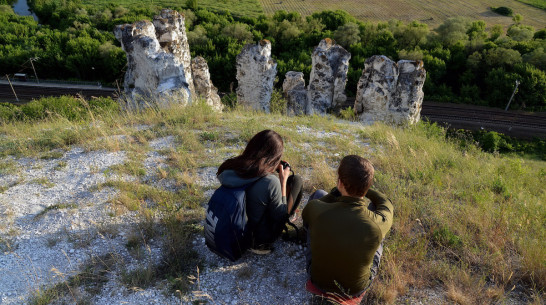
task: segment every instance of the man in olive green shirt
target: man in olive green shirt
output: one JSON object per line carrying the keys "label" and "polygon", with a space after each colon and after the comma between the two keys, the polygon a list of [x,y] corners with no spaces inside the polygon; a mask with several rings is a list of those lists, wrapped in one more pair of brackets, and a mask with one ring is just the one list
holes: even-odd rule
{"label": "man in olive green shirt", "polygon": [[343,158],[338,169],[338,185],[330,193],[318,199],[320,193],[314,195],[303,210],[303,222],[308,231],[308,241],[310,253],[308,264],[311,282],[320,290],[325,293],[333,293],[351,297],[357,297],[363,294],[370,284],[376,274],[382,252],[382,241],[391,227],[393,218],[393,205],[383,194],[370,189],[373,182],[374,168],[368,160],[355,155],[351,155]]}

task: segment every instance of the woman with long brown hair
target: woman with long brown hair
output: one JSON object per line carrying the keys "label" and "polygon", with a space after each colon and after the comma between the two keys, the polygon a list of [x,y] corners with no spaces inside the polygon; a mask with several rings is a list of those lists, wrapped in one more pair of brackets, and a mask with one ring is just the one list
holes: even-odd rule
{"label": "woman with long brown hair", "polygon": [[248,223],[251,251],[258,254],[265,254],[271,251],[271,245],[280,235],[288,217],[294,213],[301,200],[302,192],[302,181],[300,176],[290,174],[290,167],[283,167],[281,162],[284,146],[282,138],[279,134],[271,130],[263,130],[252,137],[241,155],[227,160],[220,165],[217,176],[222,185],[228,187],[238,187],[253,183],[246,191],[246,210],[248,218]]}

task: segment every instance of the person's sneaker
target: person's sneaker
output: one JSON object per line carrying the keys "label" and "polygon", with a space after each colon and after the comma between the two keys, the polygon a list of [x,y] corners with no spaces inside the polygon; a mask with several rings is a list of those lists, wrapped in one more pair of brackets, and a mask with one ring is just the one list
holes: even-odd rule
{"label": "person's sneaker", "polygon": [[266,255],[272,252],[273,249],[274,248],[269,245],[258,245],[260,246],[252,247],[249,250],[253,253],[259,255]]}

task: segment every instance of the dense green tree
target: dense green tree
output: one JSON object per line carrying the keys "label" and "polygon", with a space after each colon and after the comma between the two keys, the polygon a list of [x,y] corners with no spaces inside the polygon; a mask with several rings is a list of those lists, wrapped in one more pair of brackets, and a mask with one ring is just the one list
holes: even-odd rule
{"label": "dense green tree", "polygon": [[508,49],[500,47],[501,48],[497,48],[488,50],[485,54],[485,62],[490,66],[502,66],[504,67],[509,66],[513,66],[523,61],[520,53],[516,50]]}
{"label": "dense green tree", "polygon": [[529,26],[515,25],[512,26],[507,29],[507,36],[508,36],[515,41],[524,41],[532,39],[534,34],[535,33],[533,28]]}
{"label": "dense green tree", "polygon": [[351,22],[356,23],[356,19],[350,15],[346,12],[341,10],[337,10],[335,11],[325,11],[318,13],[312,14],[312,18],[320,20],[322,24],[324,24],[326,30],[334,31],[344,24]]}
{"label": "dense green tree", "polygon": [[[425,24],[417,22],[406,23],[399,21],[373,23],[359,21],[344,11],[330,11],[318,12],[304,18],[299,13],[279,11],[272,16],[238,17],[226,12],[214,12],[200,8],[180,10],[184,15],[192,56],[202,55],[208,62],[213,82],[222,92],[236,88],[235,71],[235,59],[246,43],[254,43],[261,39],[269,39],[272,43],[272,53],[278,64],[278,81],[275,86],[280,87],[287,71],[302,71],[308,79],[311,67],[311,53],[320,40],[329,36],[345,47],[352,55],[348,71],[347,94],[354,95],[366,58],[380,54],[395,59],[423,59],[428,76],[424,88],[427,99],[456,102],[481,103],[502,107],[513,90],[516,78],[522,82],[513,106],[529,109],[546,109],[544,82],[546,30],[535,31],[520,21],[509,27],[506,37],[501,26],[488,27],[483,21],[458,18],[449,19],[431,32]],[[31,5],[40,18],[41,26],[30,17],[16,16],[9,6],[0,6],[0,69],[3,73],[30,72],[29,58],[40,58],[34,63],[40,78],[74,78],[113,82],[122,78],[126,57],[111,32],[115,25],[150,19],[157,14],[159,8],[150,3],[132,7],[124,7],[117,4],[91,5],[80,0],[30,0]]]}
{"label": "dense green tree", "polygon": [[334,33],[334,39],[337,43],[346,48],[356,43],[360,42],[360,32],[359,27],[356,23],[352,22],[348,22],[337,29]]}
{"label": "dense green tree", "polygon": [[434,31],[438,34],[436,38],[445,46],[450,46],[456,44],[461,41],[465,41],[468,40],[468,36],[467,32],[470,27],[468,20],[460,17],[455,18],[449,18]]}
{"label": "dense green tree", "polygon": [[522,60],[527,63],[531,64],[536,67],[542,70],[542,71],[546,71],[546,52],[545,52],[543,47],[539,47],[531,52],[523,55]]}
{"label": "dense green tree", "polygon": [[236,23],[228,25],[222,30],[222,34],[228,37],[234,38],[235,39],[241,42],[248,42],[252,40],[253,36],[248,27],[246,24],[239,23]]}
{"label": "dense green tree", "polygon": [[193,46],[205,45],[208,41],[207,32],[205,28],[201,25],[197,25],[192,31],[188,31],[187,33],[188,43]]}
{"label": "dense green tree", "polygon": [[406,25],[400,23],[395,27],[391,29],[397,41],[399,47],[409,50],[422,45],[426,42],[427,37],[430,33],[427,25],[414,21]]}

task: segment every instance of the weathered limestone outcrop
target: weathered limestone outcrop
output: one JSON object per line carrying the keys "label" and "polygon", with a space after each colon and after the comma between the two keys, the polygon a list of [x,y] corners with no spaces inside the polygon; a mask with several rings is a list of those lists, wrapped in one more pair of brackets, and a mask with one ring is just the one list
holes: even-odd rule
{"label": "weathered limestone outcrop", "polygon": [[398,125],[409,124],[416,124],[420,119],[420,113],[424,96],[423,88],[426,78],[426,72],[421,61],[402,60],[398,62],[399,74],[395,93],[388,109],[391,116],[391,122]]}
{"label": "weathered limestone outcrop", "polygon": [[284,97],[287,101],[287,113],[290,115],[301,115],[305,114],[306,109],[307,105],[307,92],[305,86],[304,74],[301,72],[290,71],[286,73],[284,82],[283,83],[283,93]]}
{"label": "weathered limestone outcrop", "polygon": [[345,87],[347,80],[348,63],[352,55],[342,47],[336,44],[331,39],[327,38],[321,41],[312,54],[312,67],[308,89],[308,103],[306,113],[311,114],[315,113],[324,114],[331,108],[342,104],[346,102]]}
{"label": "weathered limestone outcrop", "polygon": [[154,17],[154,22],[140,21],[135,23],[116,26],[114,33],[116,37],[121,43],[122,48],[126,53],[128,65],[124,81],[124,86],[127,103],[126,107],[130,109],[139,109],[155,103],[160,106],[172,103],[180,103],[185,104],[189,102],[191,98],[193,86],[187,41],[185,34],[184,17],[175,11],[167,10],[162,10],[161,15]]}
{"label": "weathered limestone outcrop", "polygon": [[256,44],[246,44],[243,49],[236,59],[237,67],[237,72],[236,77],[238,82],[238,86],[236,90],[237,94],[237,100],[239,104],[258,110],[270,112],[270,101],[273,89],[273,82],[277,72],[276,68],[277,64],[275,60],[271,57],[271,43],[267,40],[262,40]]}
{"label": "weathered limestone outcrop", "polygon": [[208,65],[205,59],[200,56],[196,56],[192,61],[191,69],[192,71],[195,90],[195,95],[205,99],[207,104],[217,111],[222,111],[223,105],[219,96],[217,93],[218,91],[216,87],[212,83],[210,79],[210,75]]}
{"label": "weathered limestone outcrop", "polygon": [[387,117],[387,106],[390,101],[395,90],[398,77],[398,68],[397,64],[386,56],[373,56],[366,59],[362,75],[357,85],[357,92],[355,102],[355,111],[363,121],[386,121]]}
{"label": "weathered limestone outcrop", "polygon": [[155,29],[157,38],[163,50],[175,55],[175,60],[179,61],[184,68],[186,79],[189,85],[190,92],[194,93],[194,85],[192,80],[191,61],[191,55],[186,33],[185,24],[185,16],[175,11],[168,9],[163,9],[159,15],[154,17],[153,22]]}
{"label": "weathered limestone outcrop", "polygon": [[423,93],[422,89],[426,76],[426,72],[421,61],[412,61],[404,60],[397,63],[385,56],[372,56],[366,60],[363,72],[357,86],[357,93],[355,103],[355,111],[362,121],[372,122],[375,121],[383,121],[392,124],[412,124],[418,121],[423,98]]}

